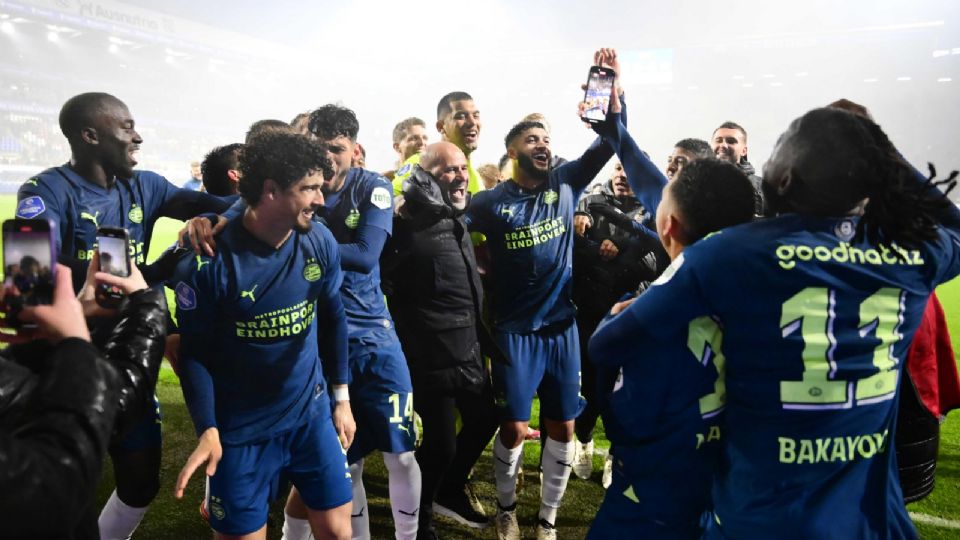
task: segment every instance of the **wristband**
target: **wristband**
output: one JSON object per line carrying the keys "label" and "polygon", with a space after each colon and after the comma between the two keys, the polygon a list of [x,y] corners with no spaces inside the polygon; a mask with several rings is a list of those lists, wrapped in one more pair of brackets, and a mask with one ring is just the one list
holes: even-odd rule
{"label": "wristband", "polygon": [[344,385],[344,386],[333,387],[333,394],[335,402],[346,401],[350,400],[348,387]]}

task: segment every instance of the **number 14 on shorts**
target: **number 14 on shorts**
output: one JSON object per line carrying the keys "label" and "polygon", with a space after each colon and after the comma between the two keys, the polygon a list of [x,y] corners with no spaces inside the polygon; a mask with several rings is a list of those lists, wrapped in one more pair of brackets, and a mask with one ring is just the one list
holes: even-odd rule
{"label": "number 14 on shorts", "polygon": [[[407,425],[412,422],[413,414],[413,393],[402,394],[394,393],[389,396],[388,400],[391,404],[393,408],[393,414],[389,419],[389,423],[400,424],[401,429],[405,430]],[[401,401],[405,401],[402,407],[402,416],[401,413]]]}

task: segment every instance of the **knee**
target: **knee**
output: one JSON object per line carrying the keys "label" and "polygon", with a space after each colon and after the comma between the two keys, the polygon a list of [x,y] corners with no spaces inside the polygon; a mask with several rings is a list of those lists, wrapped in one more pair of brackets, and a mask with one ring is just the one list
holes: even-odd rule
{"label": "knee", "polygon": [[125,504],[135,508],[143,508],[149,506],[159,492],[160,487],[159,478],[154,474],[151,478],[148,474],[141,477],[135,478],[127,478],[122,482],[118,477],[116,488],[118,498]]}
{"label": "knee", "polygon": [[390,475],[400,474],[407,475],[415,469],[419,472],[419,466],[413,451],[408,451],[399,453],[383,453],[383,457],[384,463]]}
{"label": "knee", "polygon": [[525,422],[505,422],[501,424],[499,436],[503,445],[507,448],[515,448],[521,445],[525,437],[528,424]]}

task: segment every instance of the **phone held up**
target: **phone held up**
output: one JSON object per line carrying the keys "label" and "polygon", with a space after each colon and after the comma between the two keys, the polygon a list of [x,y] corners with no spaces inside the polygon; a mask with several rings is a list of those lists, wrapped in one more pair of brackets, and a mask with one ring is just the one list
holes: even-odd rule
{"label": "phone held up", "polygon": [[[128,277],[130,273],[129,241],[127,229],[122,228],[100,227],[97,232],[97,237],[99,260],[99,271],[111,274],[120,277]],[[123,294],[118,288],[103,284],[98,286],[95,296],[97,303],[103,307],[110,308],[117,307],[123,299]]]}
{"label": "phone held up", "polygon": [[592,66],[589,72],[583,101],[586,105],[581,117],[586,122],[597,124],[605,122],[609,106],[611,93],[617,75],[612,69],[599,66]]}
{"label": "phone held up", "polygon": [[3,267],[4,271],[3,292],[0,302],[0,307],[6,316],[7,325],[11,327],[21,326],[26,327],[33,326],[19,323],[17,315],[24,306],[34,306],[52,303],[56,268],[55,243],[54,239],[55,227],[50,221],[43,219],[16,219],[4,220],[2,227],[3,245]]}

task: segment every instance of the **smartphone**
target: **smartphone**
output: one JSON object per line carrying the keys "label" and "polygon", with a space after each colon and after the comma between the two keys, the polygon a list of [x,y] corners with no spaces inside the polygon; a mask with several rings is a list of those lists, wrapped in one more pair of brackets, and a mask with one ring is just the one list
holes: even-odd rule
{"label": "smartphone", "polygon": [[[130,273],[129,242],[127,230],[123,228],[99,227],[97,233],[97,237],[99,260],[99,271],[104,272],[120,277],[128,277]],[[95,299],[98,304],[106,308],[117,308],[123,300],[124,295],[118,288],[102,284],[96,288]]]}
{"label": "smartphone", "polygon": [[605,122],[609,106],[611,92],[615,83],[616,74],[612,69],[599,66],[592,66],[589,72],[583,101],[586,107],[581,117],[584,121],[592,123],[600,123]]}
{"label": "smartphone", "polygon": [[2,227],[3,247],[3,266],[4,272],[3,293],[0,304],[7,317],[8,326],[18,326],[17,313],[25,306],[52,304],[56,268],[55,241],[55,227],[50,221],[43,219],[17,219],[4,220]]}
{"label": "smartphone", "polygon": [[100,271],[106,272],[119,277],[128,277],[130,273],[129,242],[127,229],[122,228],[100,227],[97,232],[97,237],[100,267]]}

